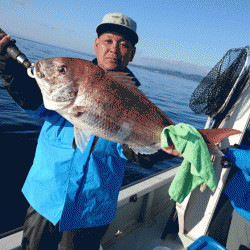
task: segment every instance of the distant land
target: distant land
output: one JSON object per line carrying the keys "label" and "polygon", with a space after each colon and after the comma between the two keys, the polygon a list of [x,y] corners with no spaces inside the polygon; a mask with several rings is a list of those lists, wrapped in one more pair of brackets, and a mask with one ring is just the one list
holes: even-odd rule
{"label": "distant land", "polygon": [[175,61],[162,59],[149,58],[143,57],[139,57],[141,58],[135,58],[132,63],[129,64],[129,66],[141,68],[155,72],[174,76],[182,78],[199,82],[206,76],[211,69],[211,68],[207,67],[203,67],[195,64],[179,61]]}
{"label": "distant land", "polygon": [[[207,67],[203,67],[198,65],[186,62],[174,60],[161,59],[144,57],[139,57],[139,56],[134,58],[133,62],[130,63],[129,66],[134,67],[143,68],[150,71],[169,75],[199,82],[206,76],[211,69],[211,68]],[[53,46],[58,48],[60,46],[57,46],[40,42],[26,38],[24,38],[18,35],[13,35],[14,38],[17,38],[17,40],[21,39],[22,40],[26,40],[34,42],[41,43],[46,45]],[[82,53],[94,59],[96,55],[91,53],[81,52]],[[68,50],[73,50],[64,47],[60,47],[60,48]]]}

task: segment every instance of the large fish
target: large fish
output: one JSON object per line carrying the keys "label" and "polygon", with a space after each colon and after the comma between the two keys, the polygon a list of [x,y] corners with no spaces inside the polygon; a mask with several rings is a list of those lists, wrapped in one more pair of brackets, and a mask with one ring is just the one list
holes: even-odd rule
{"label": "large fish", "polygon": [[[149,154],[158,151],[161,147],[160,139],[163,128],[174,124],[166,115],[143,94],[133,83],[132,77],[124,73],[109,72],[104,70],[91,62],[83,59],[58,57],[59,58],[48,58],[37,61],[34,65],[33,73],[29,68],[28,73],[31,77],[35,78],[41,90],[45,107],[50,110],[54,110],[64,117],[74,125],[74,129],[76,144],[81,151],[82,151],[86,142],[86,134],[93,134],[111,141],[121,143],[127,144],[137,153]],[[209,149],[212,149],[214,145],[223,139],[231,135],[241,133],[240,131],[229,129],[224,130],[199,130],[199,131],[207,143]]]}

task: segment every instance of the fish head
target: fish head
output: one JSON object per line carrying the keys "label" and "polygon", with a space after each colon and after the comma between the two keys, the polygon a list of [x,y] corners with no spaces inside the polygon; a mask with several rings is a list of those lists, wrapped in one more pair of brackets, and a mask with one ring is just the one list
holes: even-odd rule
{"label": "fish head", "polygon": [[45,107],[51,110],[56,110],[61,109],[73,103],[76,97],[79,87],[79,80],[80,76],[84,75],[84,66],[92,62],[81,59],[73,58],[59,57],[54,58],[48,58],[42,59],[36,62],[34,66],[34,71],[33,73],[42,93],[43,98]]}

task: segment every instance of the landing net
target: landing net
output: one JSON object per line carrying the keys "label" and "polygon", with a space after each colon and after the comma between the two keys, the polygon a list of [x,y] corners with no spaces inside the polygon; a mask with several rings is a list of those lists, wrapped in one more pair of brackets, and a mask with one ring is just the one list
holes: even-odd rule
{"label": "landing net", "polygon": [[248,56],[249,47],[247,46],[244,48],[232,49],[227,52],[224,56],[208,74],[200,83],[193,93],[189,102],[190,107],[194,112],[199,114],[203,113],[211,117],[213,117],[224,110],[229,101],[229,100],[232,95],[234,90],[239,82],[242,75],[246,76],[246,67]]}

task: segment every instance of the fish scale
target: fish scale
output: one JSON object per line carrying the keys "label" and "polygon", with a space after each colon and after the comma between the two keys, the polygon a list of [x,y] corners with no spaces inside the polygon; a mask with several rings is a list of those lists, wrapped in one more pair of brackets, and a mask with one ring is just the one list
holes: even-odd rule
{"label": "fish scale", "polygon": [[[151,154],[157,151],[161,148],[161,133],[164,128],[175,124],[155,105],[134,85],[133,78],[126,73],[120,72],[110,72],[106,71],[89,61],[82,59],[74,58],[58,57],[42,59],[35,63],[33,75],[29,69],[28,74],[36,80],[41,90],[45,107],[50,110],[55,110],[74,125],[74,131],[77,146],[82,152],[86,144],[86,134],[93,134],[102,138],[115,142],[128,144],[136,153]],[[213,132],[211,136],[207,131],[199,130],[209,147],[217,143],[216,136],[219,134],[226,133],[218,138],[226,138],[227,136],[241,132],[232,130]],[[209,143],[212,138],[213,144]]]}

